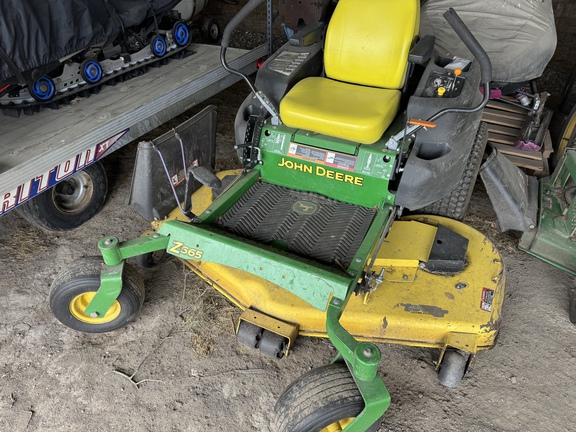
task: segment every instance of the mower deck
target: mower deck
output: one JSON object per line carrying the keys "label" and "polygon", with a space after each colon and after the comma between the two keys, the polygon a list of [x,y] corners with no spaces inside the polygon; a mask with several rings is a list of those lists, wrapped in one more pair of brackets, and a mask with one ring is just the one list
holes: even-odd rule
{"label": "mower deck", "polygon": [[[457,221],[436,216],[413,217],[393,223],[391,230],[374,263],[376,274],[384,267],[384,281],[373,293],[351,296],[340,320],[343,327],[360,341],[383,342],[437,348],[454,347],[473,354],[494,344],[497,335],[505,282],[504,269],[500,256],[492,243],[477,231]],[[253,321],[264,316],[277,323],[278,328],[287,326],[295,329],[300,335],[326,337],[326,312],[313,308],[306,302],[286,290],[255,275],[223,265],[199,261],[183,260],[189,267],[239,307],[245,311],[241,320]],[[250,192],[225,214],[218,223],[237,234],[250,237],[252,225],[242,222],[242,214],[250,214],[251,220],[259,220],[259,241],[292,245],[298,228],[315,222],[310,216],[303,215],[293,216],[295,204],[305,201],[301,195],[288,189],[263,185],[271,191],[262,191],[262,186],[255,187],[263,197],[255,198]],[[331,243],[325,249],[333,250],[334,245],[343,244],[350,226],[367,226],[370,222],[371,210],[351,205],[353,215],[346,216],[345,208],[338,207],[341,203],[307,193],[304,198],[320,207],[335,205],[338,223],[333,223],[324,216],[317,218],[324,223],[325,231],[320,231],[315,242],[305,243],[310,258],[310,251],[322,251],[322,246]],[[439,223],[469,240],[464,271],[456,273],[431,273],[423,269],[436,238]],[[200,212],[211,203],[212,195],[206,188],[202,188],[193,195],[194,210]],[[270,204],[269,196],[277,197],[278,207]],[[176,210],[168,219],[182,218]],[[293,227],[292,231],[280,229],[285,223]],[[258,203],[258,217],[254,217],[255,203]],[[327,233],[335,234],[333,240]],[[365,215],[361,218],[355,212]]]}

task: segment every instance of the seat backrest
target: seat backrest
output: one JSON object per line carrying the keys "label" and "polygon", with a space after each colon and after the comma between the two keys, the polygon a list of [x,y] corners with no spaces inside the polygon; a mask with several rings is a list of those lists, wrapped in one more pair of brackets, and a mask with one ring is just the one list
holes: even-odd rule
{"label": "seat backrest", "polygon": [[399,89],[403,87],[408,66],[408,53],[418,33],[420,14],[420,0],[339,0],[328,27],[326,37],[324,57],[326,74],[329,78],[350,83],[389,89]]}

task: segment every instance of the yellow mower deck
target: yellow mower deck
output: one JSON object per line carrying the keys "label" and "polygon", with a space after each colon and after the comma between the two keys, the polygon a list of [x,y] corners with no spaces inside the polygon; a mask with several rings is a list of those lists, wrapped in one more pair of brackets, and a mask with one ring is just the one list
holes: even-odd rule
{"label": "yellow mower deck", "polygon": [[[367,295],[352,296],[339,321],[357,340],[437,348],[453,347],[473,354],[494,345],[498,330],[505,283],[505,274],[500,255],[490,241],[479,232],[457,221],[437,216],[413,216],[394,222],[375,262],[374,269],[378,274],[384,266],[384,282],[373,292]],[[186,260],[185,264],[244,311],[241,320],[252,322],[264,328],[285,336],[291,345],[297,335],[327,337],[325,325],[326,315],[291,293],[259,277],[222,265]],[[456,274],[432,274],[422,269],[420,264],[427,260],[439,223],[469,239],[466,268],[461,272]],[[212,202],[211,190],[203,187],[193,195],[194,211],[197,215]],[[169,218],[185,219],[179,212],[174,211]]]}

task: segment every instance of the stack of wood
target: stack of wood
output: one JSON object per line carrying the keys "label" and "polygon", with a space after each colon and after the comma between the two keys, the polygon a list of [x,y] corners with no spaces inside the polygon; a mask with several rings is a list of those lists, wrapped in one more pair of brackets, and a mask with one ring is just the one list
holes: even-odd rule
{"label": "stack of wood", "polygon": [[[495,147],[506,156],[517,166],[523,169],[529,174],[538,177],[542,177],[550,175],[548,160],[553,151],[552,142],[548,128],[552,114],[550,110],[544,108],[540,120],[539,128],[533,128],[533,117],[529,115],[530,111],[522,107],[501,100],[491,100],[484,109],[482,119],[488,126],[488,143]],[[530,141],[539,146],[540,150],[528,150],[514,147],[516,143],[528,136],[532,137]]]}

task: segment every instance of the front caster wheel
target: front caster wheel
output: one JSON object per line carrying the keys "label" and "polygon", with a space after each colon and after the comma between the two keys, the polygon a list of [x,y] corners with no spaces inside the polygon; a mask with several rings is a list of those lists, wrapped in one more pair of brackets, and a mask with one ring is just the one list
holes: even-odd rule
{"label": "front caster wheel", "polygon": [[51,286],[49,301],[52,312],[59,321],[68,327],[78,331],[89,333],[96,333],[112,331],[124,326],[135,319],[139,314],[143,304],[145,295],[144,283],[135,269],[128,264],[124,264],[122,279],[122,291],[106,314],[95,318],[85,314],[84,311],[94,296],[100,285],[100,278],[103,262],[102,257],[87,257],[77,260],[58,274]]}
{"label": "front caster wheel", "polygon": [[[281,432],[318,432],[335,432],[342,431],[364,408],[364,401],[347,366],[341,363],[335,363],[312,370],[295,381],[282,393],[277,402],[275,409],[277,430]],[[367,431],[376,431],[379,427],[381,421],[377,421]]]}
{"label": "front caster wheel", "polygon": [[447,350],[443,356],[438,375],[438,380],[443,387],[454,388],[458,387],[466,372],[467,361],[467,357],[455,350]]}

